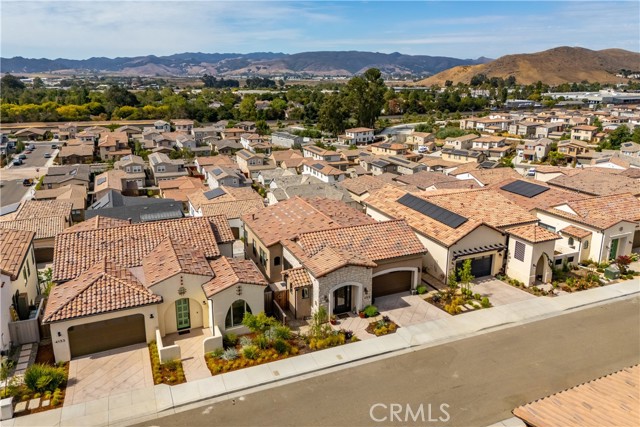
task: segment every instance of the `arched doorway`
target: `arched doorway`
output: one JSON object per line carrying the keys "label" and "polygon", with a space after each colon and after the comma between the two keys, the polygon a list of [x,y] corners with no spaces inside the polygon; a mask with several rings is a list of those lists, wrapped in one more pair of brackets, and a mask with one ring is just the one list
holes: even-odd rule
{"label": "arched doorway", "polygon": [[362,284],[354,282],[345,282],[337,285],[330,289],[329,293],[330,313],[333,314],[342,314],[354,310],[358,310],[362,308],[362,296],[363,288]]}
{"label": "arched doorway", "polygon": [[547,263],[544,255],[541,255],[536,264],[535,277],[535,281],[537,281],[545,283],[547,282],[546,271],[545,267]]}

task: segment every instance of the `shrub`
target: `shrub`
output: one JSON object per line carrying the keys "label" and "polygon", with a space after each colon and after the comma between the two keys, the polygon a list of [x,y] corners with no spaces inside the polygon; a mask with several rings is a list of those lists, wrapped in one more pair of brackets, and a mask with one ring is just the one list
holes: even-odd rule
{"label": "shrub", "polygon": [[599,281],[599,277],[598,275],[593,273],[589,273],[586,277],[587,282],[594,283],[600,282]]}
{"label": "shrub", "polygon": [[242,353],[245,359],[253,360],[257,358],[259,353],[259,348],[254,345],[248,345],[242,349]]}
{"label": "shrub", "polygon": [[234,360],[238,357],[238,353],[236,349],[234,348],[227,348],[223,353],[221,357],[223,360],[230,361]]}
{"label": "shrub", "polygon": [[425,286],[418,286],[416,290],[419,295],[425,294],[427,291],[427,287]]}
{"label": "shrub", "polygon": [[274,331],[274,335],[276,339],[278,339],[287,340],[291,338],[291,329],[287,326],[283,325],[279,325],[274,327],[273,326]]}
{"label": "shrub", "polygon": [[253,340],[248,336],[242,336],[241,338],[240,336],[239,343],[241,347],[244,347],[250,346],[253,344]]}
{"label": "shrub", "polygon": [[228,333],[223,336],[223,344],[225,348],[228,347],[233,347],[237,344],[238,338],[236,334],[230,333]]}
{"label": "shrub", "polygon": [[263,335],[258,335],[254,340],[254,344],[259,348],[263,350],[269,347],[269,340]]}
{"label": "shrub", "polygon": [[366,317],[375,317],[377,314],[378,316],[378,310],[376,306],[372,305],[369,305],[365,307],[363,311],[364,311]]}
{"label": "shrub", "polygon": [[488,308],[492,305],[491,304],[489,300],[488,297],[483,297],[481,300],[481,306],[484,308]]}
{"label": "shrub", "polygon": [[345,337],[345,340],[351,340],[354,335],[353,331],[349,330],[341,330],[341,331]]}
{"label": "shrub", "polygon": [[221,358],[224,352],[224,349],[222,348],[217,348],[212,352],[209,354],[214,358]]}
{"label": "shrub", "polygon": [[291,348],[290,344],[285,341],[281,339],[277,339],[274,343],[273,348],[274,346],[274,348],[278,354],[283,354],[289,352]]}
{"label": "shrub", "polygon": [[604,268],[601,268],[599,267],[595,270],[599,273],[604,273]]}
{"label": "shrub", "polygon": [[481,300],[482,297],[481,296],[479,293],[476,293],[473,295],[474,299],[479,300]]}
{"label": "shrub", "polygon": [[277,319],[268,316],[263,312],[258,313],[260,314],[254,315],[248,312],[245,312],[242,322],[242,324],[248,328],[255,333],[263,333],[272,327],[277,325],[278,323]]}
{"label": "shrub", "polygon": [[47,390],[52,391],[56,389],[66,381],[65,372],[62,368],[39,364],[35,364],[27,368],[24,375],[24,381],[27,387],[33,392],[43,392]]}

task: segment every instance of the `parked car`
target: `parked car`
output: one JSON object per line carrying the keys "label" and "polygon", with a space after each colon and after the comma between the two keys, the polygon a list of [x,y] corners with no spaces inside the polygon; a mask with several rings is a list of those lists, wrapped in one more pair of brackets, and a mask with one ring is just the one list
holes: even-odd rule
{"label": "parked car", "polygon": [[426,153],[428,151],[428,147],[426,146],[419,146],[418,149],[418,153]]}
{"label": "parked car", "polygon": [[27,158],[26,154],[20,154],[18,158],[22,160],[26,160]]}
{"label": "parked car", "polygon": [[51,158],[51,154],[49,153],[45,153],[44,156],[44,158]]}
{"label": "parked car", "polygon": [[57,144],[52,144],[51,147],[53,149],[57,149],[58,148]]}
{"label": "parked car", "polygon": [[530,168],[529,169],[527,173],[527,176],[535,176],[536,172],[536,168],[532,168],[534,167]]}
{"label": "parked car", "polygon": [[23,163],[22,159],[18,158],[16,159],[14,159],[12,163],[15,166],[19,166],[23,164]]}
{"label": "parked car", "polygon": [[24,179],[23,182],[23,186],[32,186],[34,184],[33,179]]}

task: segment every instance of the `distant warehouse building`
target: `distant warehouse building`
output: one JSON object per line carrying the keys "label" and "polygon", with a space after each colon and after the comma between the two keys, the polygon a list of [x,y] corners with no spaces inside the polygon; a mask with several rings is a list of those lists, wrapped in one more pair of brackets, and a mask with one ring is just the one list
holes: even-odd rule
{"label": "distant warehouse building", "polygon": [[289,148],[292,148],[296,144],[302,144],[303,138],[299,136],[286,132],[276,132],[271,135],[271,141],[272,145]]}

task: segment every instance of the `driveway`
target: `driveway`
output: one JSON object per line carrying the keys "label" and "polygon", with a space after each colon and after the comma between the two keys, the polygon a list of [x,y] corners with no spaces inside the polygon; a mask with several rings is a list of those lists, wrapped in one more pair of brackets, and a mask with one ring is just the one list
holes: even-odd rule
{"label": "driveway", "polygon": [[69,378],[64,403],[64,407],[79,403],[107,397],[112,394],[118,394],[126,391],[150,387],[154,387],[149,352],[147,344],[137,344],[86,356],[71,360],[69,367]]}
{"label": "driveway", "polygon": [[487,296],[493,306],[499,306],[525,300],[537,298],[536,296],[510,285],[492,277],[488,277],[475,280],[471,288],[472,292]]}

